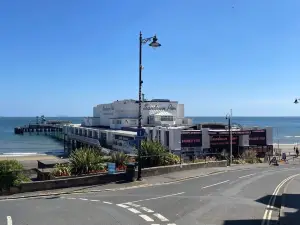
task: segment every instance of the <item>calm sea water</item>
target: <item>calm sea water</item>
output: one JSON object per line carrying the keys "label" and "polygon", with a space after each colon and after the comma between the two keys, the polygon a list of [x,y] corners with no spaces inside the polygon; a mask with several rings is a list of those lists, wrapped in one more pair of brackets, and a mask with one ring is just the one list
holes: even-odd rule
{"label": "calm sea water", "polygon": [[[26,154],[54,154],[62,151],[63,147],[61,144],[46,136],[40,135],[41,136],[27,134],[23,135],[14,135],[14,127],[25,125],[31,122],[35,122],[35,118],[16,118],[2,117],[0,120],[0,155],[15,154],[19,155]],[[233,117],[232,122],[248,127],[255,126],[262,127],[269,126],[274,127],[274,142],[284,144],[294,144],[300,141],[300,117]],[[193,123],[214,122],[228,122],[222,117],[193,117]],[[82,118],[80,117],[72,118],[74,117],[68,117],[60,118],[56,117],[54,118],[46,118],[50,120],[53,119],[69,120],[75,123],[81,123]]]}

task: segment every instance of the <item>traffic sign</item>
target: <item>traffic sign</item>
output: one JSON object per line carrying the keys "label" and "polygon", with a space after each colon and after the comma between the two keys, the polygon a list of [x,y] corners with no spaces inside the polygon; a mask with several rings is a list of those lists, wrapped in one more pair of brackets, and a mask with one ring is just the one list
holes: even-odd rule
{"label": "traffic sign", "polygon": [[137,136],[145,136],[145,129],[143,128],[139,128],[137,131]]}

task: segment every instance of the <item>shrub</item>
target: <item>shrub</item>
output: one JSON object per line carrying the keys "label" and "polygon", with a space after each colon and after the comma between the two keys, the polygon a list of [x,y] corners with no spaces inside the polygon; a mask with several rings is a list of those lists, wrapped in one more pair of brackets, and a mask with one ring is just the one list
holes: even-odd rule
{"label": "shrub", "polygon": [[116,167],[123,166],[124,166],[127,161],[128,163],[129,156],[122,152],[113,152],[111,155],[111,162],[115,163],[116,165]]}
{"label": "shrub", "polygon": [[23,182],[28,182],[31,180],[26,176],[25,176],[23,172],[24,168],[22,164],[16,160],[2,160],[4,161],[0,161],[0,192],[2,189],[6,190],[13,186],[17,186],[21,184]]}
{"label": "shrub", "polygon": [[55,167],[51,174],[54,176],[58,177],[59,176],[70,176],[71,174],[71,167],[63,164],[58,164],[56,165],[55,166]]}
{"label": "shrub", "polygon": [[87,148],[84,148],[73,151],[70,156],[71,172],[74,174],[87,174],[89,173],[96,168],[102,168],[103,166],[103,157],[100,153],[99,151],[92,149]]}

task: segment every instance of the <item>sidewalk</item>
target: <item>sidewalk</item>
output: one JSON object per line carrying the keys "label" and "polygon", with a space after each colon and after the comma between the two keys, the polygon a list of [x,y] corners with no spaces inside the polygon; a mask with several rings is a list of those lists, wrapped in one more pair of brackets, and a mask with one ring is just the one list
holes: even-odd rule
{"label": "sidewalk", "polygon": [[280,212],[280,225],[299,225],[300,223],[300,176],[296,176],[291,182],[290,181],[284,189],[282,196],[282,200]]}
{"label": "sidewalk", "polygon": [[236,165],[234,164],[230,167],[221,167],[205,168],[201,168],[193,170],[187,170],[170,173],[162,175],[149,177],[145,177],[142,181],[131,182],[127,183],[125,182],[113,183],[102,185],[87,186],[75,187],[60,189],[49,190],[34,192],[21,193],[8,196],[0,196],[0,199],[24,198],[42,196],[54,195],[75,193],[94,192],[100,192],[121,190],[142,187],[150,186],[180,181],[189,179],[203,176],[215,173],[236,170],[240,170],[258,168],[270,168],[269,163],[261,163],[259,164],[254,164]]}

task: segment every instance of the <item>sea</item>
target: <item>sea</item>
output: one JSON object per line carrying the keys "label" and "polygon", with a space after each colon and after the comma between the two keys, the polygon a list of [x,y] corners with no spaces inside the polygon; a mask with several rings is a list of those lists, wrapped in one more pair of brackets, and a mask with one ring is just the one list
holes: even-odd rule
{"label": "sea", "polygon": [[[38,155],[60,155],[63,151],[63,145],[51,138],[43,135],[29,135],[31,134],[17,135],[14,134],[14,128],[20,126],[27,125],[30,123],[35,123],[36,119],[35,117],[0,117],[0,157],[13,155],[15,156]],[[244,127],[264,127],[268,126],[273,127],[273,137],[274,143],[286,144],[290,144],[294,145],[300,143],[300,117],[232,117],[232,123],[240,125]],[[220,122],[227,123],[226,117],[191,117],[193,120],[193,124],[209,122]],[[65,120],[72,121],[72,123],[78,124],[82,122],[83,117],[52,117],[47,120]]]}

